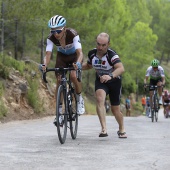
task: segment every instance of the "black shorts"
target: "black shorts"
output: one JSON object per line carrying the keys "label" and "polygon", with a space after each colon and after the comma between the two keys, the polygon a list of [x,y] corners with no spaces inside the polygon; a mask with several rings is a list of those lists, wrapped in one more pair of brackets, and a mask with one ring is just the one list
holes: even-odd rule
{"label": "black shorts", "polygon": [[166,106],[170,104],[170,101],[168,100],[164,100],[164,104],[162,105]]}
{"label": "black shorts", "polygon": [[[56,61],[55,67],[57,68],[58,67],[68,67],[70,63],[71,64],[72,64],[77,61],[77,53],[72,54],[68,55],[66,55],[60,52],[57,52]],[[56,77],[58,74],[59,73],[56,73]]]}
{"label": "black shorts", "polygon": [[120,105],[121,93],[122,86],[121,83],[121,79],[117,79],[119,78],[114,79],[114,81],[109,82],[105,83],[101,83],[99,78],[98,77],[95,81],[95,91],[99,89],[103,89],[106,93],[106,95],[110,94],[109,95],[111,105],[116,105],[114,106]]}
{"label": "black shorts", "polygon": [[[150,79],[150,85],[157,85],[158,82],[163,81],[160,79],[156,80]],[[152,91],[156,88],[153,87],[149,87],[149,91]]]}

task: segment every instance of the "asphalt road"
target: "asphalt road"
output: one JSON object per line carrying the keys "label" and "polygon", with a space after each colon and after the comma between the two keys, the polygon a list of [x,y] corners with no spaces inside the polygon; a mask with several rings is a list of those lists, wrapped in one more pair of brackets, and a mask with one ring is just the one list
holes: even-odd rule
{"label": "asphalt road", "polygon": [[150,118],[144,116],[136,117],[125,117],[125,126],[128,137],[127,139],[119,139],[117,135],[118,126],[113,116],[107,116],[108,137],[104,138],[99,138],[98,136],[100,129],[99,121],[97,116],[90,116],[84,115],[79,117],[79,126],[78,135],[76,140],[72,140],[69,131],[67,137],[65,144],[61,145],[58,139],[56,129],[52,123],[54,117],[49,117],[41,119],[25,121],[17,121],[4,124],[0,124],[0,170],[76,170],[170,170],[170,119],[164,119],[162,111],[160,109],[158,122],[152,123]]}

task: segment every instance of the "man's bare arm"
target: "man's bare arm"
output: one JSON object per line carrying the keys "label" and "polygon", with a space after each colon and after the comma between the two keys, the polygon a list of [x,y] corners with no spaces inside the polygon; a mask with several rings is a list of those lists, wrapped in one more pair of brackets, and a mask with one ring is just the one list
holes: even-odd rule
{"label": "man's bare arm", "polygon": [[82,70],[87,70],[92,68],[92,65],[91,65],[86,62],[87,63],[83,63],[82,66]]}

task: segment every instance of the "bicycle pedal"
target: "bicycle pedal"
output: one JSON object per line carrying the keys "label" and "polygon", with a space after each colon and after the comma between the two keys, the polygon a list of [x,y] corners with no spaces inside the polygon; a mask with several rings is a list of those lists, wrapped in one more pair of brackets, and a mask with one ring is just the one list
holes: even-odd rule
{"label": "bicycle pedal", "polygon": [[57,121],[53,122],[53,123],[57,128],[57,122],[55,122]]}
{"label": "bicycle pedal", "polygon": [[[53,123],[57,128],[57,121],[56,121],[54,122]],[[63,123],[60,123],[60,127],[63,127]]]}
{"label": "bicycle pedal", "polygon": [[68,118],[68,121],[75,121],[75,117],[71,117],[73,118]]}

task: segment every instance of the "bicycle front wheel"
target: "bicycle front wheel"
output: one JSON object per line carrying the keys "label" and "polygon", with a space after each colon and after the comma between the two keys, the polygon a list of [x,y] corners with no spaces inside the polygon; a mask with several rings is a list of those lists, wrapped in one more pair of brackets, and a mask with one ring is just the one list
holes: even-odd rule
{"label": "bicycle front wheel", "polygon": [[157,122],[158,121],[158,117],[159,105],[159,101],[156,95],[154,98],[154,106],[155,112],[154,117],[155,115],[155,121]]}
{"label": "bicycle front wheel", "polygon": [[65,92],[64,88],[61,84],[58,88],[57,96],[56,105],[56,113],[57,125],[56,125],[57,127],[58,137],[61,144],[63,144],[65,142],[67,133],[67,115],[68,117],[67,112],[68,114],[67,110],[67,106],[66,93],[65,95],[66,91]]}
{"label": "bicycle front wheel", "polygon": [[151,121],[154,122],[154,113],[155,115],[154,111],[155,112],[153,108],[151,111]]}
{"label": "bicycle front wheel", "polygon": [[151,121],[154,122],[155,108],[155,95],[153,95],[152,98],[152,103],[153,103],[151,111]]}
{"label": "bicycle front wheel", "polygon": [[72,91],[70,95],[71,97],[71,104],[69,105],[70,125],[70,131],[72,139],[76,139],[77,135],[78,125],[78,121],[77,106],[77,101],[76,94],[73,92]]}

